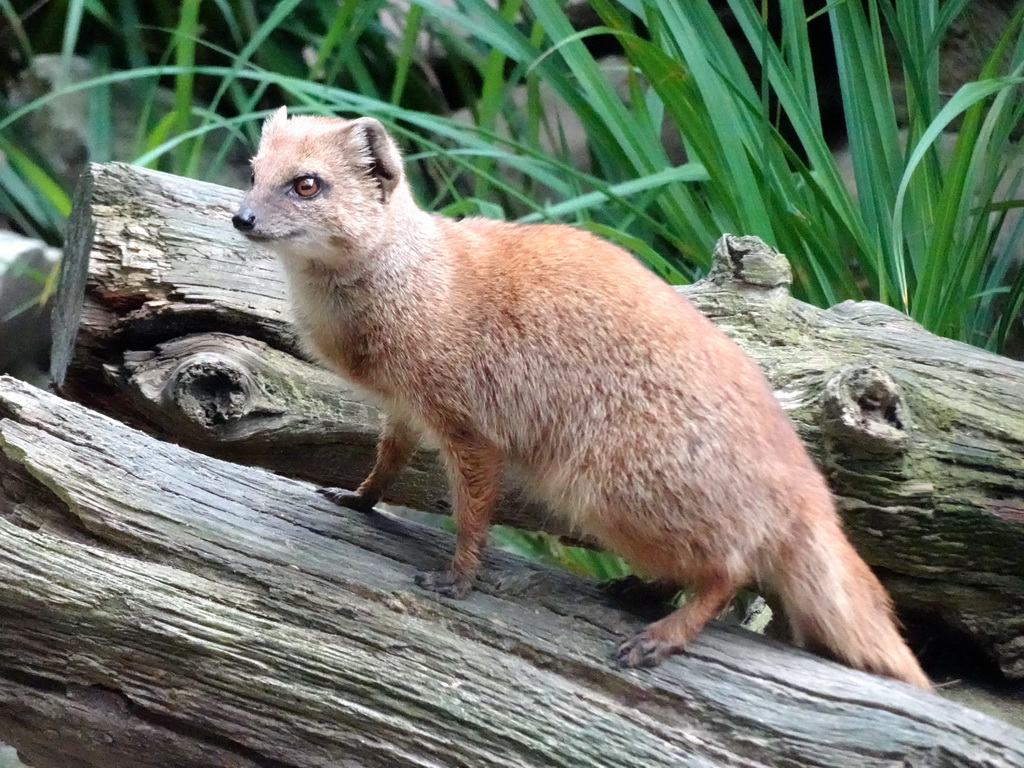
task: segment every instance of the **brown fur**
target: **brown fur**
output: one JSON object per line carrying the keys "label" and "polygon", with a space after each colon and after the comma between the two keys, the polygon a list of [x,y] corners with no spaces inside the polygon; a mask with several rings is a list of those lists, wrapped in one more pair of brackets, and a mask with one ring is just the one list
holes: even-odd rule
{"label": "brown fur", "polygon": [[[405,182],[397,149],[374,119],[287,118],[283,110],[267,122],[254,166],[255,183],[239,212],[246,235],[270,243],[285,264],[300,332],[311,350],[345,377],[379,397],[389,414],[374,471],[356,493],[333,491],[339,502],[362,508],[372,506],[407,459],[420,434],[437,443],[449,469],[457,534],[456,554],[447,572],[423,576],[419,583],[458,598],[471,589],[503,466],[515,466],[526,476],[528,491],[649,576],[696,589],[691,601],[620,646],[618,660],[629,667],[653,664],[685,647],[743,584],[755,583],[780,596],[800,645],[824,648],[849,665],[929,688],[929,683],[895,627],[889,597],[843,535],[831,496],[757,366],[688,302],[618,247],[578,229],[559,225],[519,225],[482,219],[449,220],[418,209]],[[321,194],[306,200],[289,191],[292,180],[312,173],[324,182]]]}

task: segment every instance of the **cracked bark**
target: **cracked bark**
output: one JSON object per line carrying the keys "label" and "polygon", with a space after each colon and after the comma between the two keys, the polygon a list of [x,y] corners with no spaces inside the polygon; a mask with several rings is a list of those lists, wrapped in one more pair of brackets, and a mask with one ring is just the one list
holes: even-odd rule
{"label": "cracked bark", "polygon": [[738,629],[711,626],[687,652],[653,671],[619,670],[608,665],[607,654],[639,621],[611,606],[592,583],[505,554],[488,551],[478,591],[465,601],[447,601],[412,586],[413,574],[445,560],[452,546],[449,534],[382,513],[365,515],[338,508],[320,497],[311,485],[189,451],[12,379],[0,378],[0,654],[0,735],[39,768],[317,768],[442,765],[499,768],[514,766],[820,766],[824,768],[914,766],[1024,766],[1024,732],[930,694],[821,660]]}
{"label": "cracked bark", "polygon": [[[680,290],[760,362],[805,441],[831,481],[852,540],[887,585],[901,611],[967,633],[1011,678],[1024,679],[1024,452],[1024,364],[929,334],[899,312],[873,302],[845,303],[824,311],[791,299],[786,259],[756,239],[725,237],[716,248],[715,265],[707,279]],[[371,466],[378,413],[355,392],[299,357],[287,320],[283,278],[273,257],[247,247],[228,224],[240,192],[116,164],[92,165],[77,196],[58,301],[53,371],[65,394],[149,432],[221,458],[264,467],[316,483],[354,487]],[[393,502],[436,512],[447,507],[444,476],[429,453],[421,452],[388,497]],[[504,522],[561,533],[557,520],[526,504],[510,490],[498,508]]]}

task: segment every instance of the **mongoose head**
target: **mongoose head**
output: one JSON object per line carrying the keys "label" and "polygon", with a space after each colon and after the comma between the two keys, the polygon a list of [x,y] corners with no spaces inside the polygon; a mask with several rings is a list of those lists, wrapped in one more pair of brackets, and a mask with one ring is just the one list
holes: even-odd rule
{"label": "mongoose head", "polygon": [[393,229],[388,225],[397,208],[413,204],[405,181],[400,153],[380,122],[368,116],[351,120],[309,116],[288,117],[284,106],[264,123],[258,151],[252,162],[252,186],[232,220],[234,227],[249,239],[267,243],[283,258],[336,260],[356,251],[374,247],[382,236]]}

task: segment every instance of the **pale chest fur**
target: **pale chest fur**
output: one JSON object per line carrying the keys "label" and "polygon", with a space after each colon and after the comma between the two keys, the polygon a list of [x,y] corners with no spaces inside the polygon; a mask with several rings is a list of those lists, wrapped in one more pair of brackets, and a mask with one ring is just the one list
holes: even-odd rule
{"label": "pale chest fur", "polygon": [[293,317],[300,337],[307,351],[349,381],[397,408],[408,408],[415,381],[421,381],[431,366],[430,319],[437,320],[437,300],[421,296],[407,285],[395,286],[386,276],[376,275],[357,280],[347,281],[325,269],[308,268],[289,270],[289,288]]}
{"label": "pale chest fur", "polygon": [[341,375],[357,383],[358,373],[365,367],[370,343],[365,325],[359,322],[357,308],[352,306],[351,293],[342,286],[325,270],[320,270],[304,265],[298,266],[286,265],[292,317],[300,340],[307,352]]}

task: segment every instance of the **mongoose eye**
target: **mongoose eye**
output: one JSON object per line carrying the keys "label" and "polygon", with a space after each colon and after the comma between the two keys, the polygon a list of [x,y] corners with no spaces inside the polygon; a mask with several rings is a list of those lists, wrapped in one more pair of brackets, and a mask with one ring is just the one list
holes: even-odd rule
{"label": "mongoose eye", "polygon": [[292,190],[301,197],[308,198],[312,197],[319,193],[321,189],[321,182],[315,176],[306,176],[296,179],[292,184]]}
{"label": "mongoose eye", "polygon": [[255,173],[253,170],[251,173],[250,182],[252,186],[255,186]]}

